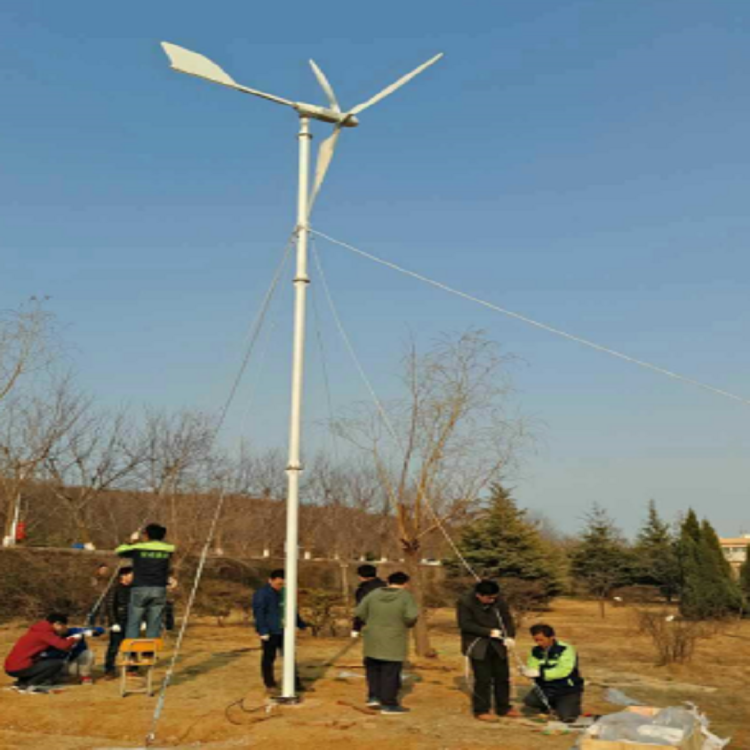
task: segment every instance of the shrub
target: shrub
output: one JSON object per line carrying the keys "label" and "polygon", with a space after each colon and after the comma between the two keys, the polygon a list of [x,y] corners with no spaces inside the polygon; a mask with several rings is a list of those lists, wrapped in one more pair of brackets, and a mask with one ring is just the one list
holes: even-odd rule
{"label": "shrub", "polygon": [[648,636],[651,640],[657,655],[657,665],[661,666],[674,663],[686,663],[691,660],[698,641],[709,638],[717,633],[718,626],[714,623],[707,623],[688,620],[677,617],[668,610],[643,610],[636,610],[637,626],[640,633]]}
{"label": "shrub", "polygon": [[314,637],[321,636],[326,629],[333,638],[338,634],[336,625],[337,615],[336,611],[343,603],[343,597],[337,593],[332,593],[323,589],[302,589],[300,593],[300,604],[301,616],[308,624]]}

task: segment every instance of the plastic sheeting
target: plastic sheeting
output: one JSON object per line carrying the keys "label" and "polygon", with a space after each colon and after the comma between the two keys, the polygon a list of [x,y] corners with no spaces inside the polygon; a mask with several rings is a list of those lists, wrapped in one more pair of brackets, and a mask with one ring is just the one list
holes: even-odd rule
{"label": "plastic sheeting", "polygon": [[680,747],[682,742],[694,732],[700,732],[703,736],[702,750],[719,750],[727,745],[729,741],[718,738],[708,730],[708,720],[698,712],[695,706],[688,704],[688,707],[669,707],[656,711],[653,715],[632,711],[623,711],[601,717],[586,733],[584,736],[604,741],[627,741],[655,747]]}

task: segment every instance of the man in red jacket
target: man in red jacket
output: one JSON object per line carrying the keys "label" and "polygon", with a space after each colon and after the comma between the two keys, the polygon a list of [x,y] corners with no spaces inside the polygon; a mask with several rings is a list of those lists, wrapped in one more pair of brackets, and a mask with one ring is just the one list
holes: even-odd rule
{"label": "man in red jacket", "polygon": [[44,684],[53,684],[65,665],[65,658],[39,658],[41,653],[51,648],[66,652],[70,651],[82,637],[81,633],[66,638],[68,620],[67,616],[57,613],[52,613],[43,621],[35,623],[16,643],[6,658],[4,666],[6,674],[17,679],[14,687],[20,690],[28,690]]}

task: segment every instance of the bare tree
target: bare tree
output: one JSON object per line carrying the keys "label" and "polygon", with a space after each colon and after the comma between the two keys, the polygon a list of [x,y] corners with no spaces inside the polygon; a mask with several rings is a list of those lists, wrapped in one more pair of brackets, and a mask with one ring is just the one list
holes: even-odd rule
{"label": "bare tree", "polygon": [[17,309],[0,313],[0,401],[4,400],[18,384],[22,376],[44,368],[55,359],[54,315],[45,310],[42,301],[33,296],[28,302]]}
{"label": "bare tree", "polygon": [[141,481],[151,494],[152,500],[145,512],[157,514],[171,529],[170,536],[173,541],[184,546],[188,532],[180,518],[186,522],[185,514],[179,514],[179,504],[185,501],[185,492],[196,496],[210,491],[212,484],[211,479],[212,453],[216,427],[214,418],[202,412],[185,410],[173,414],[163,411],[150,411],[146,413],[141,438],[144,460],[140,466]]}
{"label": "bare tree", "polygon": [[92,513],[94,502],[102,493],[125,485],[127,479],[134,479],[136,469],[147,459],[142,444],[124,409],[114,413],[104,411],[94,412],[89,408],[79,415],[73,428],[69,430],[44,459],[44,467],[47,481],[55,496],[71,515],[81,540],[85,543],[93,542],[92,532],[102,527],[102,520]]}
{"label": "bare tree", "polygon": [[89,400],[73,389],[70,378],[66,377],[50,384],[50,389],[44,396],[12,394],[3,401],[0,423],[0,482],[5,500],[4,540],[7,545],[13,543],[24,491],[38,475],[41,467],[68,433],[73,430],[88,407]]}
{"label": "bare tree", "polygon": [[[419,564],[425,539],[449,523],[455,523],[479,503],[482,493],[493,482],[507,475],[528,437],[524,421],[510,410],[511,385],[507,370],[512,357],[500,353],[497,345],[486,338],[483,332],[472,330],[454,337],[444,335],[426,354],[420,354],[413,342],[404,360],[404,383],[408,396],[383,407],[385,415],[375,407],[360,408],[353,416],[336,421],[337,433],[368,453],[388,494],[399,546],[406,568],[412,579],[412,589],[418,604],[423,611],[424,595]],[[421,617],[415,629],[416,650],[419,655],[431,654],[426,619]]]}
{"label": "bare tree", "polygon": [[249,446],[243,445],[235,462],[234,478],[231,486],[234,497],[222,523],[222,528],[232,527],[232,538],[238,539],[238,529],[243,529],[244,545],[252,545],[258,553],[273,555],[282,553],[285,533],[285,508],[286,484],[284,471],[286,463],[283,450],[273,448],[254,453]]}

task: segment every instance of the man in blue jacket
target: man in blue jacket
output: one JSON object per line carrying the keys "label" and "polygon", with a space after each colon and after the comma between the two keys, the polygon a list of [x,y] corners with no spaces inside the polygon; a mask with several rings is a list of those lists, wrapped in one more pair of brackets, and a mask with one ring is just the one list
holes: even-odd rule
{"label": "man in blue jacket", "polygon": [[95,660],[94,650],[90,649],[86,641],[86,637],[99,637],[107,631],[102,627],[67,627],[64,633],[65,638],[76,637],[77,642],[72,648],[65,650],[59,649],[54,646],[46,650],[39,655],[39,659],[63,659],[65,664],[63,669],[63,673],[80,680],[81,685],[93,685],[92,671]]}
{"label": "man in blue jacket", "polygon": [[[285,571],[280,568],[271,572],[267,583],[255,592],[252,602],[255,626],[261,640],[262,650],[261,671],[264,684],[269,692],[275,690],[277,686],[274,674],[274,668],[277,652],[283,653],[284,627],[284,588]],[[295,668],[296,693],[305,689]],[[297,627],[304,629],[308,626],[297,614]]]}

